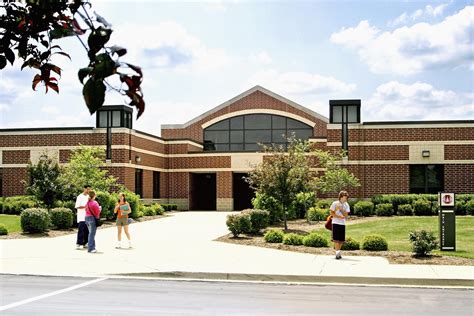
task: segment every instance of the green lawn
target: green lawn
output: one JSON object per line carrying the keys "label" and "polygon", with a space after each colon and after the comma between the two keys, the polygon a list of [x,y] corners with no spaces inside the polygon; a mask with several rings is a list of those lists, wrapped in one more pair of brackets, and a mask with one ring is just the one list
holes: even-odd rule
{"label": "green lawn", "polygon": [[[410,231],[423,229],[433,231],[439,242],[438,227],[439,229],[438,216],[429,217],[421,216],[403,217],[394,217],[382,218],[369,222],[350,225],[346,226],[346,238],[350,237],[362,243],[363,236],[375,233],[384,236],[387,240],[389,246],[389,250],[400,251],[411,251],[411,245],[407,238]],[[458,216],[456,219],[456,252],[434,250],[435,254],[464,257],[467,258],[474,258],[474,216]],[[324,229],[319,229],[318,232],[322,232],[330,240],[330,232]]]}
{"label": "green lawn", "polygon": [[8,233],[17,232],[21,231],[20,220],[20,216],[16,215],[6,215],[0,214],[0,223],[5,225],[7,227],[8,231]]}

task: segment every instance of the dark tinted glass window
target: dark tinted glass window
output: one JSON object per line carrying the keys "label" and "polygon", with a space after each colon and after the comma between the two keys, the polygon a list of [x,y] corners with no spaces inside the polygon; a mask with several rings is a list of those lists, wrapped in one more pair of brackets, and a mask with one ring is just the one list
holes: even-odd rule
{"label": "dark tinted glass window", "polygon": [[270,129],[271,127],[271,117],[270,115],[262,114],[252,114],[250,115],[246,115],[245,118],[245,129]]}
{"label": "dark tinted glass window", "polygon": [[204,151],[257,151],[262,149],[259,144],[264,144],[270,146],[273,144],[280,144],[287,148],[287,137],[294,133],[296,138],[307,139],[313,135],[313,128],[310,126],[291,118],[276,115],[264,114],[249,114],[235,117],[221,121],[210,126],[204,130]]}
{"label": "dark tinted glass window", "polygon": [[410,193],[421,193],[436,194],[436,193],[444,190],[444,165],[410,165]]}
{"label": "dark tinted glass window", "polygon": [[230,119],[230,128],[231,130],[238,129],[243,129],[244,127],[244,118],[243,116],[239,116]]}

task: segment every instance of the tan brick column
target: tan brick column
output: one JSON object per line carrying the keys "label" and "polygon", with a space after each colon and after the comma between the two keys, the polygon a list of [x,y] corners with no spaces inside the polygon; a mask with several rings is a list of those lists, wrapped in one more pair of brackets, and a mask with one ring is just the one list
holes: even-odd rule
{"label": "tan brick column", "polygon": [[232,176],[232,172],[217,172],[216,178],[217,188],[217,193],[216,191],[217,198],[216,205],[217,211],[232,211],[233,209],[232,183],[233,179]]}

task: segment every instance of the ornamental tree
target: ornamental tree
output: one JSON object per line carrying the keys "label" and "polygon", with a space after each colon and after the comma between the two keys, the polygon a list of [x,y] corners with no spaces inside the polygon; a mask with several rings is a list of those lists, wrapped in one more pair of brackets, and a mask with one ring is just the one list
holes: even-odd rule
{"label": "ornamental tree", "polygon": [[[117,46],[109,46],[108,42],[113,31],[110,23],[97,13],[90,14],[91,6],[89,1],[77,0],[59,1],[27,0],[20,2],[8,1],[0,2],[0,70],[5,68],[8,62],[13,66],[15,59],[22,60],[21,70],[27,67],[38,70],[32,81],[32,89],[35,90],[39,83],[44,84],[47,93],[50,89],[59,93],[59,79],[61,75],[61,69],[53,63],[55,58],[61,56],[71,59],[68,53],[64,52],[60,46],[56,44],[61,38],[75,36],[85,49],[90,63],[78,71],[78,77],[83,86],[83,96],[86,104],[91,114],[103,105],[107,88],[116,91],[129,99],[129,105],[137,107],[137,119],[144,112],[145,104],[141,87],[143,77],[142,68],[119,60],[128,52],[125,48]],[[109,82],[112,76],[118,76],[121,86],[114,86]],[[86,43],[80,38],[87,36]]]}

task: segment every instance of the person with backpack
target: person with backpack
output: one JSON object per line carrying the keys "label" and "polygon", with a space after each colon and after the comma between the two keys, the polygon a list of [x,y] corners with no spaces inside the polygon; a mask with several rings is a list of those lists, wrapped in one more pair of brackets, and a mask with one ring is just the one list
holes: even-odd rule
{"label": "person with backpack", "polygon": [[350,207],[347,201],[348,199],[348,195],[347,191],[340,191],[338,200],[333,202],[330,207],[330,214],[332,217],[332,241],[334,242],[334,246],[336,250],[336,259],[338,260],[342,258],[341,252],[341,248],[345,240],[345,229],[346,219],[350,211]]}

